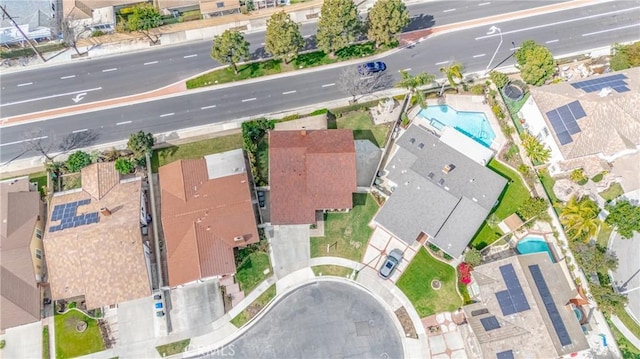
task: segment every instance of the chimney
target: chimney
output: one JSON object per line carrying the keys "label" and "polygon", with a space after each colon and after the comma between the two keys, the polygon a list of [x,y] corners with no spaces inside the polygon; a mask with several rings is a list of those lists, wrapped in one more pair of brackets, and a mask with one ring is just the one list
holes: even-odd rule
{"label": "chimney", "polygon": [[109,216],[111,215],[111,211],[107,208],[106,207],[102,207],[101,209],[100,207],[100,213],[104,216]]}
{"label": "chimney", "polygon": [[306,136],[306,129],[302,129],[300,132],[300,133],[302,136]]}

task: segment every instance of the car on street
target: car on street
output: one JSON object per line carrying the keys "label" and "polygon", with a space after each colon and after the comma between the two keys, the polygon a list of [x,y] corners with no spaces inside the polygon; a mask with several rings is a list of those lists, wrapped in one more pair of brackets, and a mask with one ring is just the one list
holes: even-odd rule
{"label": "car on street", "polygon": [[380,277],[387,279],[391,276],[399,264],[402,260],[403,256],[403,252],[398,249],[393,249],[387,256],[385,261],[379,271]]}
{"label": "car on street", "polygon": [[358,70],[359,74],[364,75],[366,75],[385,71],[386,69],[386,65],[385,63],[380,61],[375,61],[377,62],[369,62],[358,66]]}

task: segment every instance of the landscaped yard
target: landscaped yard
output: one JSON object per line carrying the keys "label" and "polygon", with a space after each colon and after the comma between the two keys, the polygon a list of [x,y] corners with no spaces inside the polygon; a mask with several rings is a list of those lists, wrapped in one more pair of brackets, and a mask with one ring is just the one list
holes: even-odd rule
{"label": "landscaped yard", "polygon": [[187,339],[179,341],[159,346],[156,347],[156,349],[161,356],[162,357],[169,356],[177,354],[184,352],[190,343],[190,339]]}
{"label": "landscaped yard", "polygon": [[[454,268],[434,258],[422,247],[404,272],[396,284],[410,300],[420,316],[424,317],[438,313],[455,310],[463,304],[462,300],[456,290],[457,283],[456,272]],[[431,284],[433,280],[438,280],[441,284],[440,290],[436,290],[432,288]]]}
{"label": "landscaped yard", "polygon": [[608,202],[624,194],[624,190],[620,184],[616,182],[616,183],[611,184],[609,188],[599,193],[600,196]]}
{"label": "landscaped yard", "polygon": [[[45,187],[46,189],[47,183],[47,173],[44,171],[39,172],[33,173],[28,175],[30,182],[33,182],[37,183],[38,189],[43,197],[45,194],[43,187]],[[0,180],[8,180],[6,179],[16,178],[16,176],[13,176],[12,177],[8,177],[2,178]],[[23,177],[21,176],[17,176],[18,177]]]}
{"label": "landscaped yard", "polygon": [[267,136],[265,136],[257,143],[257,154],[256,158],[257,166],[257,170],[261,179],[268,182],[269,176],[269,149],[268,145],[269,141]]}
{"label": "landscaped yard", "polygon": [[[341,257],[357,261],[361,261],[369,239],[373,231],[368,225],[378,210],[378,206],[374,199],[370,194],[353,194],[353,209],[347,213],[329,213],[325,215],[325,237],[311,237],[311,257],[330,256]],[[329,246],[329,252],[326,251]]]}
{"label": "landscaped yard", "polygon": [[348,277],[353,273],[354,269],[335,265],[322,265],[318,266],[311,267],[316,276],[334,276],[343,278]]}
{"label": "landscaped yard", "polygon": [[[71,310],[64,314],[58,314],[54,316],[55,332],[56,358],[72,358],[104,350],[104,345],[99,327],[97,321],[88,317],[79,311],[75,310]],[[77,327],[80,322],[87,322],[87,328],[82,332],[78,332]]]}
{"label": "landscaped yard", "polygon": [[231,320],[232,324],[239,328],[260,312],[276,295],[276,288],[275,284],[271,286],[243,311]]}
{"label": "landscaped yard", "polygon": [[607,248],[609,238],[612,232],[613,228],[603,221],[601,224],[597,237],[597,244],[603,248]]}
{"label": "landscaped yard", "polygon": [[206,155],[242,148],[242,134],[234,134],[184,144],[160,149],[154,151],[151,160],[152,172],[157,172],[159,167],[180,159],[199,159]]}
{"label": "landscaped yard", "polygon": [[49,330],[48,325],[43,326],[42,339],[42,358],[45,359],[50,359],[49,337]]}
{"label": "landscaped yard", "polygon": [[[272,271],[268,254],[264,252],[253,252],[237,267],[236,280],[240,285],[245,294],[245,296],[270,275],[271,275]],[[268,270],[266,274],[264,272]]]}
{"label": "landscaped yard", "polygon": [[342,129],[352,129],[354,133],[354,139],[359,140],[369,139],[376,146],[381,147],[385,145],[386,139],[390,130],[390,126],[388,124],[374,125],[368,112],[362,111],[355,111],[345,114],[336,120],[337,128]]}
{"label": "landscaped yard", "polygon": [[518,120],[518,116],[517,114],[528,99],[531,94],[527,92],[523,97],[523,98],[518,101],[512,101],[503,97],[505,103],[511,116],[514,120],[514,124],[516,127],[519,134],[523,132],[522,126]]}

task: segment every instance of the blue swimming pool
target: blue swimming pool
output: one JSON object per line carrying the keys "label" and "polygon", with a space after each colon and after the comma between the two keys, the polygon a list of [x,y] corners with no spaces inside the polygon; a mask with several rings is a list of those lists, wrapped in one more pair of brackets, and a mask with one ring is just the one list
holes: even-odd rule
{"label": "blue swimming pool", "polygon": [[555,263],[555,260],[550,248],[544,237],[530,235],[523,238],[518,242],[516,248],[519,254],[529,254],[534,253],[547,252],[550,258],[552,263]]}
{"label": "blue swimming pool", "polygon": [[485,114],[481,112],[475,112],[457,111],[447,105],[433,105],[419,111],[419,116],[429,121],[432,126],[438,129],[441,129],[446,126],[451,127],[480,143],[486,147],[490,147],[496,136]]}

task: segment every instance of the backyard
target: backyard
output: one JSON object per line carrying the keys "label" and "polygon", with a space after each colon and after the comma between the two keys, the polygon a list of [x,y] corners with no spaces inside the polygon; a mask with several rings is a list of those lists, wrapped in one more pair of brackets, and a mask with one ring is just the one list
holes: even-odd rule
{"label": "backyard", "polygon": [[263,293],[252,303],[244,310],[231,320],[231,323],[237,327],[240,328],[256,315],[276,296],[276,288],[275,284],[271,286]]}
{"label": "backyard", "polygon": [[[244,259],[240,265],[239,265],[235,276],[237,281],[246,295],[270,275],[272,271],[268,254],[264,252],[254,252]],[[268,272],[264,272],[268,270]]]}
{"label": "backyard", "polygon": [[[442,312],[453,311],[460,307],[463,303],[461,298],[456,290],[457,282],[456,272],[454,268],[434,258],[423,248],[421,248],[398,281],[397,285],[410,300],[421,318]],[[432,288],[432,280],[438,280],[441,285],[440,289],[436,290]]]}
{"label": "backyard", "polygon": [[608,202],[624,194],[624,190],[620,184],[616,182],[610,185],[609,188],[599,193],[600,196]]}
{"label": "backyard", "polygon": [[168,147],[155,150],[151,159],[152,172],[157,173],[159,167],[180,159],[199,159],[206,155],[242,148],[242,135],[238,133],[230,135],[212,138]]}
{"label": "backyard", "polygon": [[[98,326],[98,321],[90,318],[78,310],[73,309],[64,314],[56,314],[54,318],[55,332],[56,358],[72,358],[104,350],[104,345],[99,327]],[[83,332],[79,332],[77,328],[83,322],[87,323],[86,328]]]}
{"label": "backyard", "polygon": [[333,212],[325,214],[325,233],[324,237],[311,237],[311,257],[330,256],[341,257],[357,261],[361,261],[369,239],[372,233],[372,229],[368,225],[374,216],[378,209],[378,205],[371,195],[358,193],[353,195],[353,209],[345,213]]}
{"label": "backyard", "polygon": [[336,119],[336,125],[338,129],[352,129],[354,133],[354,140],[360,140],[369,139],[375,146],[382,147],[385,145],[388,134],[390,130],[390,125],[388,124],[374,125],[368,112],[362,111],[356,111],[347,113]]}

